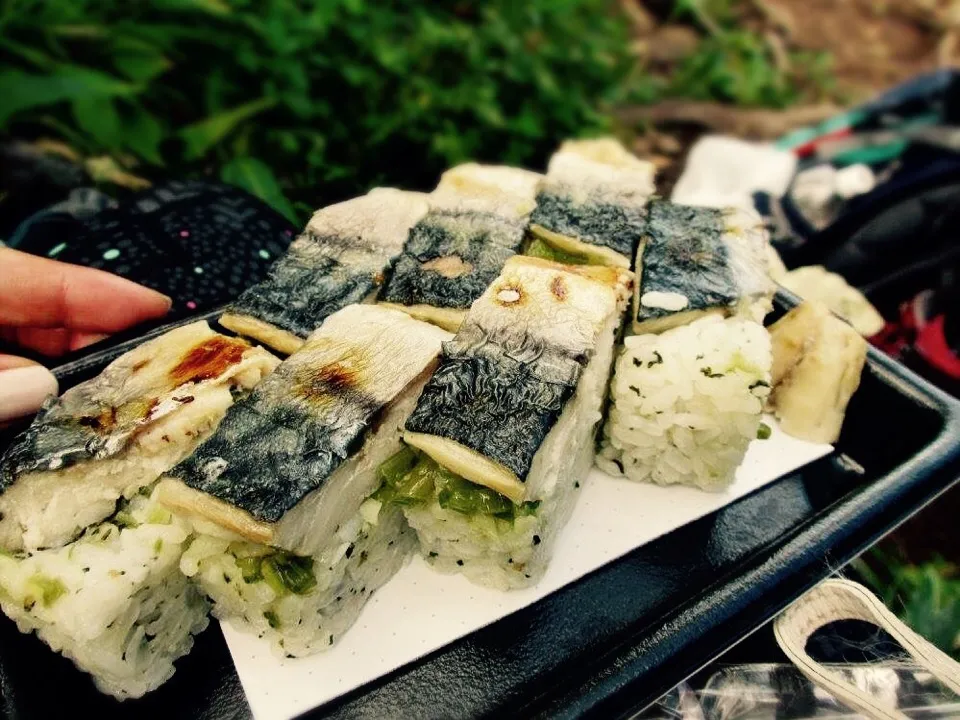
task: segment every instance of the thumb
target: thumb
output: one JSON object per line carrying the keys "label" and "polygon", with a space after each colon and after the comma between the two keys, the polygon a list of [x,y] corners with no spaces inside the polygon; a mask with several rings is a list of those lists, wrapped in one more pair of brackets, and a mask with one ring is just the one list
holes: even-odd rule
{"label": "thumb", "polygon": [[4,423],[36,412],[48,396],[58,394],[58,382],[51,372],[42,366],[25,359],[13,356],[0,355],[0,423]]}

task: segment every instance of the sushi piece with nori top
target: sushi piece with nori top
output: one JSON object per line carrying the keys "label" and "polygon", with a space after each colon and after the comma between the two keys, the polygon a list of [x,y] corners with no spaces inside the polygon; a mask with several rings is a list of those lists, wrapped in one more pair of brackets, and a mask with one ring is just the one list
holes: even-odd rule
{"label": "sushi piece with nori top", "polygon": [[248,398],[235,406],[218,429],[192,456],[173,468],[158,486],[158,498],[172,510],[190,519],[201,535],[186,553],[183,568],[214,601],[214,613],[242,628],[267,636],[285,654],[302,655],[328,648],[350,626],[370,594],[402,566],[415,542],[396,507],[380,508],[369,496],[380,486],[379,465],[400,450],[402,425],[435,365],[448,332],[397,311],[375,305],[351,305],[335,313]]}
{"label": "sushi piece with nori top", "polygon": [[635,249],[644,230],[646,204],[655,191],[654,183],[655,169],[651,163],[638,159],[612,138],[566,141],[549,161],[547,173],[538,190],[535,209],[530,220],[530,230],[535,237],[561,251],[583,257],[588,263],[629,268]]}
{"label": "sushi piece with nori top", "polygon": [[251,389],[280,362],[270,353],[243,340],[216,333],[204,322],[196,322],[173,330],[143,344],[110,363],[101,374],[66,391],[61,397],[48,401],[28,429],[7,450],[0,462],[0,547],[12,552],[60,546],[76,537],[86,527],[111,515],[120,497],[130,498],[187,455],[213,430],[238,396]]}
{"label": "sushi piece with nori top", "polygon": [[220,319],[220,324],[236,333],[253,338],[285,354],[293,353],[308,335],[330,314],[350,304],[372,301],[383,284],[387,270],[401,252],[409,230],[427,211],[426,194],[379,187],[364,196],[330,206],[315,213],[304,232],[292,243],[287,253],[274,264],[265,280],[245,291]]}
{"label": "sushi piece with nori top", "polygon": [[657,332],[688,323],[706,314],[743,315],[759,322],[771,308],[775,286],[769,276],[769,242],[761,220],[755,213],[734,208],[720,209],[680,205],[665,201],[655,201],[650,204],[648,222],[636,258],[637,286],[634,304],[633,332],[637,334]]}
{"label": "sushi piece with nori top", "polygon": [[207,627],[209,606],[195,586],[180,572],[179,563],[191,533],[190,527],[144,495],[137,494],[106,522],[91,527],[78,539],[63,547],[14,556],[0,553],[0,607],[23,633],[35,632],[48,646],[72,660],[78,668],[92,675],[98,689],[119,699],[137,698],[165,683],[174,673],[174,661],[190,652],[194,636]]}
{"label": "sushi piece with nori top", "polygon": [[632,273],[621,268],[565,265],[518,255],[507,261],[500,275],[474,304],[454,339],[445,343],[441,365],[425,387],[405,426],[404,441],[420,454],[407,473],[389,472],[376,498],[387,504],[398,504],[419,536],[421,550],[429,563],[445,571],[461,572],[475,582],[504,589],[522,587],[536,582],[545,569],[554,540],[569,515],[579,485],[592,463],[595,435],[621,317],[632,291]]}
{"label": "sushi piece with nori top", "polygon": [[381,297],[382,302],[450,330],[456,330],[468,308],[497,276],[507,259],[520,251],[530,214],[534,206],[534,193],[541,176],[530,171],[508,167],[471,164],[456,167],[444,173],[436,190],[429,196],[430,212],[414,226]]}

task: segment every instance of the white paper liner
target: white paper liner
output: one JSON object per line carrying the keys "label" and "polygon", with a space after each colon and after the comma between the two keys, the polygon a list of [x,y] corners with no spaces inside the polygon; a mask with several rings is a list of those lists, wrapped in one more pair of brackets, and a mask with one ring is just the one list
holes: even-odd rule
{"label": "white paper liner", "polygon": [[265,641],[233,629],[226,621],[221,625],[252,711],[257,720],[286,720],[333,699],[530,604],[641,545],[712,512],[833,450],[831,446],[800,441],[780,432],[772,418],[763,420],[773,429],[770,439],[753,441],[733,486],[723,493],[710,493],[683,486],[664,487],[612,478],[594,469],[583,485],[572,518],[558,539],[552,562],[543,580],[535,587],[519,591],[501,592],[473,585],[461,576],[436,573],[417,557],[372,597],[353,628],[331,650],[305,659],[279,660]]}

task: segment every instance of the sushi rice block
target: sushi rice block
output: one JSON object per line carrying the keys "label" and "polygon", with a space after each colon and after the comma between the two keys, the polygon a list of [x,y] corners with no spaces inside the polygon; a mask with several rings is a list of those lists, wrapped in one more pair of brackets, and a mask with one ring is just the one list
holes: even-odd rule
{"label": "sushi rice block", "polygon": [[243,340],[214,332],[205,322],[197,322],[173,330],[143,344],[110,363],[101,374],[66,391],[61,397],[48,401],[28,429],[8,449],[0,462],[0,548],[15,552],[60,546],[77,537],[84,528],[113,514],[120,497],[130,498],[191,452],[215,428],[237,397],[250,390],[280,362],[268,352]]}
{"label": "sushi rice block", "polygon": [[648,221],[636,256],[637,286],[634,302],[633,332],[637,334],[658,332],[687,323],[706,314],[741,315],[760,322],[771,309],[775,286],[770,277],[772,254],[767,235],[758,214],[737,208],[719,209],[678,205],[663,200],[650,203]]}
{"label": "sushi rice block", "polygon": [[428,210],[425,194],[386,188],[377,188],[363,196],[329,206],[314,213],[305,230],[291,245],[287,253],[273,264],[266,279],[243,292],[219,320],[222,326],[242,335],[252,338],[284,354],[290,354],[300,347],[306,337],[332,313],[350,304],[362,302],[372,302],[384,281],[387,270],[401,252],[409,230]]}
{"label": "sushi rice block", "polygon": [[419,539],[421,553],[433,567],[446,572],[460,572],[473,582],[502,589],[533,585],[545,571],[555,539],[570,515],[580,485],[592,464],[595,437],[621,315],[631,293],[632,273],[615,267],[569,266],[517,255],[507,262],[501,274],[473,305],[455,338],[445,344],[440,367],[428,382],[405,426],[406,448],[380,467],[382,485],[372,497],[386,508],[400,506]]}
{"label": "sushi rice block", "polygon": [[332,646],[355,620],[367,599],[405,563],[416,541],[397,508],[382,508],[368,497],[379,487],[378,467],[401,449],[401,429],[450,334],[439,328],[378,305],[351,305],[334,314],[249,397],[232,408],[216,432],[190,457],[171,470],[158,486],[158,497],[172,510],[190,519],[200,535],[185,554],[181,567],[213,601],[215,616],[269,640],[280,655],[303,656]]}
{"label": "sushi rice block", "polygon": [[208,626],[208,603],[179,570],[180,559],[191,528],[145,496],[137,495],[109,520],[88,529],[83,536],[64,547],[17,556],[0,553],[0,606],[23,633],[35,632],[47,645],[74,661],[78,668],[92,675],[98,689],[119,699],[136,698],[160,686],[174,674],[173,661],[191,651],[194,636]]}
{"label": "sushi rice block", "polygon": [[467,163],[453,168],[444,173],[437,187],[429,196],[430,212],[414,226],[381,297],[383,303],[454,332],[472,303],[497,276],[506,260],[520,250],[534,203],[535,190],[542,175],[518,168]]}
{"label": "sushi rice block", "polygon": [[536,239],[526,253],[570,264],[594,264],[630,268],[631,260],[644,228],[647,202],[654,193],[655,168],[651,163],[638,159],[613,138],[565,141],[549,161],[547,173],[539,188],[529,229]]}
{"label": "sushi rice block", "polygon": [[761,426],[761,410],[770,391],[771,345],[767,329],[750,320],[711,315],[657,335],[627,336],[624,351],[617,361],[611,392],[611,403],[596,464],[606,473],[638,481],[649,481],[664,485],[685,484],[708,490],[722,490],[731,484],[751,440],[769,431]]}

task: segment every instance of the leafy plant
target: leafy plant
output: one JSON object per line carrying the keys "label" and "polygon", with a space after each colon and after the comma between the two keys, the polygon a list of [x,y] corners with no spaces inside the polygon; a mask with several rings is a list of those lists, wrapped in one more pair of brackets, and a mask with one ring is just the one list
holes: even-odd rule
{"label": "leafy plant", "polygon": [[730,0],[677,0],[674,9],[676,17],[689,20],[705,29],[708,35],[700,44],[696,52],[686,59],[672,76],[665,90],[667,94],[705,100],[720,100],[740,105],[782,108],[801,100],[806,94],[822,95],[833,89],[832,58],[826,53],[784,51],[779,59],[770,42],[760,35],[737,27],[737,19]]}
{"label": "leafy plant", "polygon": [[258,194],[286,215],[303,217],[315,206],[383,184],[430,187],[444,168],[469,159],[539,166],[561,138],[607,129],[604,107],[618,100],[632,67],[624,25],[609,0],[445,0],[441,2],[386,0],[157,0],[147,4],[116,0],[10,0],[0,8],[0,130],[23,137],[59,136],[83,153],[135,159],[143,173],[217,174]]}
{"label": "leafy plant", "polygon": [[910,627],[945,652],[960,660],[960,575],[956,566],[941,559],[937,559],[918,565],[900,562],[895,556],[875,548],[864,557],[854,561],[853,568],[867,585],[871,586],[887,606]]}

